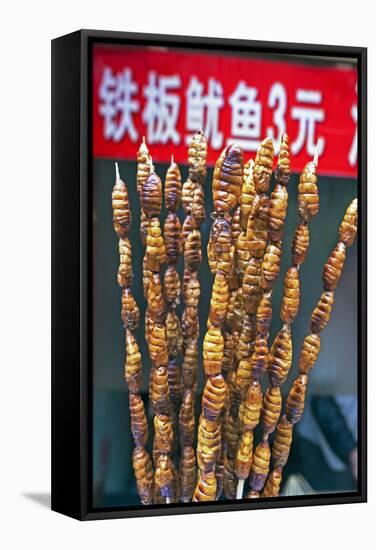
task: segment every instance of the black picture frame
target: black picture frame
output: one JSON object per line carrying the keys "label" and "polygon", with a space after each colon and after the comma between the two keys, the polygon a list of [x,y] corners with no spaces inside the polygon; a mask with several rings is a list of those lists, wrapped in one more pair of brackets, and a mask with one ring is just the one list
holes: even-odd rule
{"label": "black picture frame", "polygon": [[[86,30],[82,30],[52,40],[52,510],[83,520],[193,513],[365,502],[367,498],[367,351],[366,347],[367,329],[367,231],[367,52],[366,48],[197,37]],[[358,309],[359,475],[357,492],[296,497],[206,503],[139,506],[128,508],[93,509],[91,490],[92,483],[91,444],[92,439],[91,344],[92,287],[91,282],[91,165],[91,60],[92,44],[98,42],[214,49],[254,52],[315,55],[357,58],[358,64],[358,144],[359,210],[360,214],[358,258],[359,281],[358,288]]]}

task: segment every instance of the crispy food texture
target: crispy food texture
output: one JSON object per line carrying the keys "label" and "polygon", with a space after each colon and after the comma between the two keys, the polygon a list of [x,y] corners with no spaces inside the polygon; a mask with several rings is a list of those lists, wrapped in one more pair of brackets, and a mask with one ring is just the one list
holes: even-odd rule
{"label": "crispy food texture", "polygon": [[262,260],[251,256],[243,276],[242,293],[245,311],[248,314],[252,314],[256,313],[262,296],[261,279],[261,274]]}
{"label": "crispy food texture", "polygon": [[192,210],[193,200],[194,191],[196,187],[196,182],[192,180],[192,179],[188,177],[188,179],[183,183],[182,190],[182,204],[184,211],[187,215],[190,215]]}
{"label": "crispy food texture", "polygon": [[168,377],[168,373],[167,366],[160,366],[155,368],[152,373],[151,394],[151,402],[154,410],[156,414],[169,415],[171,411],[171,405],[169,393]]}
{"label": "crispy food texture", "polygon": [[182,237],[182,252],[184,252],[185,243],[188,237],[188,236],[193,229],[193,222],[192,217],[191,215],[187,215],[184,220],[182,227],[182,233],[181,231]]}
{"label": "crispy food texture", "polygon": [[244,408],[242,422],[244,430],[254,430],[257,425],[258,425],[259,421],[262,403],[262,393],[260,383],[254,380],[249,386],[244,403]]}
{"label": "crispy food texture", "polygon": [[184,393],[182,403],[180,408],[179,417],[179,431],[180,443],[182,447],[193,446],[194,440],[195,423],[194,406],[194,392],[190,389],[186,389]]}
{"label": "crispy food texture", "polygon": [[295,266],[299,266],[305,262],[309,245],[309,228],[307,222],[301,220],[296,229],[294,235],[292,245],[292,261]]}
{"label": "crispy food texture", "polygon": [[317,184],[317,177],[316,172],[317,168],[315,162],[308,162],[305,166],[300,176],[298,187],[298,212],[301,218],[307,222],[313,219],[319,213],[319,196]]}
{"label": "crispy food texture", "polygon": [[291,332],[282,328],[277,334],[270,350],[268,371],[270,382],[272,386],[280,386],[285,382],[292,363],[292,347]]}
{"label": "crispy food texture", "polygon": [[330,319],[331,314],[334,301],[334,292],[325,291],[321,295],[319,300],[312,314],[311,319],[310,325],[312,333],[318,333],[322,331],[326,326]]}
{"label": "crispy food texture", "polygon": [[165,263],[166,259],[166,250],[162,233],[159,220],[157,217],[152,217],[149,221],[146,243],[147,265],[151,272],[152,271],[158,272],[160,269],[160,264]]}
{"label": "crispy food texture", "polygon": [[129,396],[129,405],[131,420],[131,429],[134,442],[136,446],[145,446],[147,442],[148,438],[148,426],[143,400],[139,394],[135,394],[131,393]]}
{"label": "crispy food texture", "polygon": [[300,289],[299,272],[296,267],[290,267],[287,271],[284,280],[284,289],[280,312],[281,319],[284,323],[291,324],[295,318],[298,312],[300,303]]}
{"label": "crispy food texture", "polygon": [[184,345],[187,346],[187,342],[193,339],[196,341],[199,335],[199,320],[198,309],[195,307],[186,307],[183,313],[182,318],[182,328]]}
{"label": "crispy food texture", "polygon": [[183,447],[179,465],[180,487],[180,498],[182,502],[190,502],[195,488],[196,482],[196,459],[195,452],[192,446]]}
{"label": "crispy food texture", "polygon": [[197,339],[196,338],[189,338],[186,344],[183,362],[182,367],[182,376],[183,384],[185,388],[189,388],[195,390],[197,385],[198,361]]}
{"label": "crispy food texture", "polygon": [[251,158],[244,166],[242,186],[240,197],[240,223],[243,230],[247,230],[247,225],[248,219],[251,213],[255,196],[255,188],[253,178],[254,161]]}
{"label": "crispy food texture", "polygon": [[299,422],[302,416],[304,409],[305,397],[307,389],[307,384],[308,380],[307,375],[300,374],[294,381],[292,386],[289,392],[286,403],[286,416],[289,421],[293,424]]}
{"label": "crispy food texture", "polygon": [[178,273],[175,267],[170,265],[166,269],[163,280],[163,296],[166,303],[169,307],[173,308],[177,307],[180,302],[181,286],[180,278]]}
{"label": "crispy food texture", "polygon": [[200,296],[201,292],[200,288],[200,284],[198,276],[197,271],[192,272],[188,270],[185,270],[183,280],[183,299],[186,307],[191,307],[198,308],[199,304]]}
{"label": "crispy food texture", "polygon": [[308,374],[315,364],[317,360],[318,355],[320,351],[320,338],[319,334],[309,334],[304,340],[302,345],[298,362],[298,366],[300,374]]}
{"label": "crispy food texture", "polygon": [[234,244],[236,242],[239,236],[242,231],[242,228],[240,224],[240,206],[239,206],[235,208],[235,209],[232,216],[230,225],[232,238]]}
{"label": "crispy food texture", "polygon": [[142,274],[142,278],[143,288],[144,298],[147,300],[149,281],[151,272],[148,267],[148,263],[146,253],[143,258]]}
{"label": "crispy food texture", "polygon": [[285,131],[281,136],[280,149],[277,165],[275,177],[277,182],[285,186],[288,184],[290,178],[291,170],[291,166],[289,144],[289,140],[288,136]]}
{"label": "crispy food texture", "polygon": [[224,470],[223,488],[226,499],[232,500],[236,498],[236,491],[237,481],[234,469],[234,461],[230,459],[225,459]]}
{"label": "crispy food texture", "polygon": [[148,218],[159,216],[161,210],[162,202],[162,184],[161,180],[158,176],[152,168],[142,188],[141,193],[141,205],[144,212]]}
{"label": "crispy food texture", "polygon": [[216,213],[226,213],[233,209],[238,203],[242,186],[243,168],[244,163],[242,150],[237,144],[233,144],[226,147],[222,152],[215,165],[213,179],[213,202]]}
{"label": "crispy food texture", "polygon": [[346,247],[344,243],[340,241],[333,250],[324,266],[322,276],[324,290],[329,291],[334,291],[337,286],[342,273],[343,268],[346,257]]}
{"label": "crispy food texture", "polygon": [[171,453],[174,438],[172,421],[170,416],[165,415],[161,414],[156,414],[154,417],[154,443],[156,448],[160,454],[167,454]]}
{"label": "crispy food texture", "polygon": [[283,467],[286,465],[290,451],[292,440],[293,424],[284,415],[278,424],[275,435],[272,448],[272,460],[274,468],[279,467]]}
{"label": "crispy food texture", "polygon": [[254,346],[256,335],[256,324],[255,319],[253,315],[245,314],[243,320],[243,322],[240,333],[235,354],[238,360],[245,359],[250,357],[254,348]]}
{"label": "crispy food texture", "polygon": [[166,317],[166,342],[167,350],[169,358],[175,358],[181,353],[183,340],[182,333],[182,329],[181,325],[180,320],[175,310],[169,310]]}
{"label": "crispy food texture", "polygon": [[142,372],[141,354],[136,339],[134,335],[130,330],[126,330],[125,338],[126,340],[126,359],[125,363],[124,372],[125,377],[130,393],[139,393],[141,385],[141,376]]}
{"label": "crispy food texture", "polygon": [[202,185],[205,181],[207,172],[207,152],[208,146],[207,139],[202,130],[198,130],[193,136],[189,144],[188,153],[189,176],[193,181]]}
{"label": "crispy food texture", "polygon": [[253,455],[253,430],[245,430],[242,434],[234,463],[235,468],[235,472],[238,479],[247,479],[249,475],[251,467]]}
{"label": "crispy food texture", "polygon": [[181,233],[181,226],[180,221],[178,217],[174,212],[170,212],[165,219],[163,233],[164,240],[166,251],[166,261],[168,265],[175,265],[178,261],[182,246]]}
{"label": "crispy food texture", "polygon": [[261,441],[257,446],[255,450],[252,463],[249,483],[251,488],[256,491],[259,491],[263,489],[266,480],[269,472],[270,459],[271,453],[268,441]]}
{"label": "crispy food texture", "polygon": [[152,320],[160,324],[164,323],[166,315],[165,303],[163,298],[162,287],[159,273],[150,273],[147,298],[149,315]]}
{"label": "crispy food texture", "polygon": [[164,195],[165,205],[167,209],[171,212],[176,212],[180,204],[182,196],[182,184],[180,171],[178,165],[171,158],[171,163],[167,171],[166,175],[164,191]]}
{"label": "crispy food texture", "polygon": [[218,420],[222,412],[224,405],[226,389],[226,384],[222,374],[212,376],[208,377],[204,388],[202,400],[202,411],[205,418],[209,420]]}
{"label": "crispy food texture", "polygon": [[180,405],[181,399],[181,389],[180,370],[175,357],[170,357],[169,360],[167,369],[168,373],[168,379],[169,393],[170,399],[172,403],[176,407]]}
{"label": "crispy food texture", "polygon": [[220,329],[212,325],[207,331],[204,339],[203,348],[203,364],[205,373],[207,376],[220,374],[223,356],[224,346],[224,340]]}
{"label": "crispy food texture", "polygon": [[150,327],[150,331],[147,340],[150,358],[154,367],[167,366],[168,360],[167,348],[166,341],[166,331],[164,325],[160,325],[151,320]]}
{"label": "crispy food texture", "polygon": [[171,498],[173,494],[173,486],[174,478],[173,465],[170,457],[165,454],[161,454],[158,458],[155,471],[154,480],[156,488],[162,496]]}
{"label": "crispy food texture", "polygon": [[187,236],[186,240],[184,244],[184,264],[186,268],[190,271],[196,271],[199,266],[201,262],[202,257],[201,242],[201,232],[197,229],[193,229]]}
{"label": "crispy food texture", "polygon": [[130,239],[126,237],[119,239],[119,254],[120,260],[117,278],[118,285],[121,287],[130,287],[132,282],[133,273],[132,266],[132,249]]}
{"label": "crispy food texture", "polygon": [[212,273],[214,274],[218,271],[221,271],[228,276],[229,276],[232,270],[235,247],[233,243],[230,224],[225,218],[216,218],[212,226],[209,239],[208,248],[208,253],[209,265]]}
{"label": "crispy food texture", "polygon": [[267,247],[263,258],[261,268],[261,272],[260,285],[263,290],[271,290],[275,283],[278,278],[280,270],[281,264],[282,246],[282,242],[280,241],[278,242],[270,242]]}
{"label": "crispy food texture", "polygon": [[270,293],[264,293],[260,301],[256,314],[256,327],[257,333],[263,336],[267,336],[269,332],[270,325],[272,320],[272,308],[271,297]]}
{"label": "crispy food texture", "polygon": [[225,331],[223,335],[224,337],[224,348],[222,366],[222,373],[225,377],[229,371],[233,368],[234,364],[234,347],[235,349],[234,343],[233,336],[231,332]]}
{"label": "crispy food texture", "polygon": [[253,169],[253,179],[256,193],[268,193],[270,182],[274,157],[274,149],[272,139],[268,137],[261,142],[258,148]]}
{"label": "crispy food texture", "polygon": [[356,236],[357,231],[358,211],[358,207],[357,198],[352,201],[347,209],[344,217],[339,229],[339,238],[347,247],[351,246]]}
{"label": "crispy food texture", "polygon": [[237,239],[235,243],[236,257],[236,270],[239,275],[242,279],[250,258],[250,252],[247,245],[247,238],[246,231],[242,230]]}
{"label": "crispy food texture", "polygon": [[136,480],[137,490],[142,504],[147,505],[152,504],[153,498],[153,491],[154,479],[152,463],[151,459],[145,448],[141,446],[136,446],[133,451],[132,460],[134,472]]}
{"label": "crispy food texture", "polygon": [[194,190],[193,194],[191,214],[194,226],[198,229],[204,221],[206,216],[205,205],[205,201],[204,190],[201,184],[197,184]]}
{"label": "crispy food texture", "polygon": [[279,419],[281,413],[282,403],[282,398],[280,388],[278,387],[269,386],[265,392],[262,405],[260,422],[262,426],[264,433],[272,433],[275,429]]}
{"label": "crispy food texture", "polygon": [[126,237],[129,231],[131,223],[131,212],[128,198],[127,187],[117,174],[115,184],[113,188],[112,195],[113,221],[114,230],[120,238]]}
{"label": "crispy food texture", "polygon": [[283,236],[287,213],[288,199],[288,192],[285,185],[277,183],[270,197],[268,215],[268,234],[271,241],[280,241]]}
{"label": "crispy food texture", "polygon": [[247,243],[248,249],[251,255],[256,258],[263,258],[268,241],[268,217],[269,197],[264,194],[256,196],[253,207],[252,212],[248,218],[246,233]]}
{"label": "crispy food texture", "polygon": [[137,171],[136,182],[138,197],[141,203],[142,197],[142,189],[149,175],[150,171],[150,156],[148,148],[144,139],[141,144],[137,153]]}
{"label": "crispy food texture", "polygon": [[269,352],[267,338],[259,333],[255,338],[254,350],[251,357],[251,376],[253,380],[260,381],[266,372],[268,367],[268,356]]}
{"label": "crispy food texture", "polygon": [[240,435],[240,424],[238,416],[234,416],[230,413],[226,415],[225,424],[225,433],[227,445],[227,453],[229,458],[231,459],[235,458],[239,439]]}
{"label": "crispy food texture", "polygon": [[146,241],[149,221],[145,213],[141,209],[140,220],[140,225],[139,230],[141,243],[143,247],[146,246]]}
{"label": "crispy food texture", "polygon": [[199,502],[212,501],[216,499],[217,485],[215,472],[214,469],[206,471],[200,471],[198,478],[197,484],[195,488],[192,500],[194,502]]}
{"label": "crispy food texture", "polygon": [[133,331],[138,327],[140,315],[139,309],[131,290],[129,287],[122,289],[121,298],[121,317],[125,328]]}
{"label": "crispy food texture", "polygon": [[197,462],[201,471],[205,471],[207,472],[213,469],[220,455],[221,449],[221,431],[220,424],[216,421],[209,420],[202,416],[199,421],[197,440]]}
{"label": "crispy food texture", "polygon": [[277,466],[269,475],[266,484],[262,493],[262,497],[275,497],[279,496],[279,492],[282,479],[282,468]]}

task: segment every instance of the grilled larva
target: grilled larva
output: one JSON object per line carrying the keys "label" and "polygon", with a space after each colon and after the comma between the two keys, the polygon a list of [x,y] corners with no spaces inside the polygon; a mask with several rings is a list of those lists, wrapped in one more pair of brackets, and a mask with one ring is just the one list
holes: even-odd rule
{"label": "grilled larva", "polygon": [[174,438],[172,421],[170,416],[165,415],[161,414],[156,414],[154,417],[154,443],[157,450],[161,454],[167,454],[171,453]]}
{"label": "grilled larva", "polygon": [[253,169],[253,179],[256,193],[268,193],[270,182],[274,157],[274,149],[272,139],[268,137],[261,142],[258,148]]}
{"label": "grilled larva", "polygon": [[296,229],[294,235],[292,245],[292,260],[294,265],[298,266],[305,262],[308,249],[309,245],[309,228],[307,222],[301,220]]}
{"label": "grilled larva", "polygon": [[269,239],[273,241],[278,241],[282,239],[284,231],[286,216],[287,216],[288,196],[287,188],[283,185],[277,183],[270,197],[268,215],[268,231]]}
{"label": "grilled larva", "polygon": [[344,217],[339,229],[339,238],[347,247],[351,246],[355,238],[357,232],[358,210],[357,198],[352,201],[347,209]]}
{"label": "grilled larva", "polygon": [[249,357],[252,353],[254,346],[256,334],[256,325],[254,316],[246,314],[244,317],[242,327],[239,335],[239,339],[237,343],[237,347],[235,353],[238,360],[244,359]]}
{"label": "grilled larva", "polygon": [[192,446],[187,446],[183,448],[179,466],[180,484],[180,498],[182,502],[189,502],[192,497],[196,482],[196,461],[195,452]]}
{"label": "grilled larva", "polygon": [[151,394],[151,400],[153,408],[156,414],[164,414],[169,415],[171,411],[171,405],[169,396],[168,375],[167,366],[158,366],[160,367],[155,367],[152,373]]}
{"label": "grilled larva", "polygon": [[117,277],[117,282],[120,287],[127,287],[131,286],[132,279],[133,275],[132,266],[132,251],[131,244],[129,238],[119,238],[119,250],[120,262]]}
{"label": "grilled larva", "polygon": [[166,250],[162,234],[159,219],[156,217],[152,217],[149,221],[147,238],[146,243],[147,264],[148,268],[152,271],[158,272],[160,269],[160,264],[165,263],[166,259]]}
{"label": "grilled larva", "polygon": [[235,473],[238,479],[244,480],[248,478],[250,471],[252,462],[253,454],[253,430],[245,430],[242,434],[237,452],[234,463]]}
{"label": "grilled larva", "polygon": [[268,441],[261,441],[257,446],[254,452],[252,464],[251,468],[250,479],[249,484],[252,489],[258,491],[262,490],[268,475],[269,469],[271,452]]}
{"label": "grilled larva", "polygon": [[326,291],[322,293],[320,298],[312,314],[311,319],[310,325],[312,333],[318,333],[323,330],[326,326],[330,319],[331,314],[334,301],[334,292]]}
{"label": "grilled larva", "polygon": [[225,218],[216,218],[212,226],[209,239],[208,248],[208,252],[209,266],[212,272],[221,271],[228,276],[232,272],[234,251],[235,248],[233,243],[230,224]]}
{"label": "grilled larva", "polygon": [[281,242],[270,242],[267,247],[262,261],[261,270],[261,276],[260,283],[263,290],[271,290],[273,286],[278,278],[281,266],[282,244]]}
{"label": "grilled larva", "polygon": [[250,252],[247,245],[247,238],[246,231],[242,230],[235,244],[236,250],[236,270],[241,279],[242,279],[250,258]]}
{"label": "grilled larva", "polygon": [[148,426],[143,400],[139,394],[134,394],[130,393],[129,396],[129,405],[131,420],[131,429],[133,438],[136,446],[145,446],[147,442],[148,438]]}
{"label": "grilled larva", "polygon": [[277,182],[285,186],[287,185],[290,178],[291,171],[291,167],[289,145],[289,140],[288,135],[284,132],[281,137],[280,149],[276,171],[275,177]]}
{"label": "grilled larva", "polygon": [[273,432],[278,422],[281,412],[282,402],[282,398],[280,388],[278,387],[269,386],[266,391],[264,396],[263,401],[261,412],[261,416],[260,420],[264,433],[268,434]]}
{"label": "grilled larva", "polygon": [[310,334],[306,336],[303,342],[298,362],[298,366],[300,374],[308,374],[315,364],[320,350],[320,338],[319,334]]}
{"label": "grilled larva", "polygon": [[252,379],[260,381],[266,372],[268,365],[268,352],[269,354],[267,338],[259,333],[255,339],[254,350],[251,357],[251,373]]}
{"label": "grilled larva", "polygon": [[182,330],[179,318],[174,310],[169,310],[166,317],[166,343],[168,355],[170,357],[177,357],[181,352],[183,339],[182,334]]}
{"label": "grilled larva", "polygon": [[142,188],[141,195],[141,205],[144,212],[148,218],[156,217],[160,214],[162,203],[162,182],[151,166],[151,171],[144,184]]}
{"label": "grilled larva", "polygon": [[298,187],[298,212],[301,218],[308,222],[319,213],[319,197],[317,185],[316,164],[313,162],[308,162],[305,166],[300,176]]}
{"label": "grilled larva", "polygon": [[264,255],[268,240],[268,231],[267,227],[268,219],[268,213],[269,197],[264,194],[256,196],[251,214],[248,219],[246,234],[248,250],[250,251],[251,256],[258,258],[262,258]]}
{"label": "grilled larva", "polygon": [[234,310],[233,329],[235,333],[240,333],[242,328],[245,314],[245,302],[243,290],[241,286],[236,292],[234,304]]}
{"label": "grilled larva", "polygon": [[225,328],[232,332],[234,323],[234,312],[237,290],[233,290],[235,291],[230,291],[229,296],[229,300],[226,314],[225,323]]}
{"label": "grilled larva", "polygon": [[248,218],[251,213],[255,196],[255,189],[253,179],[253,174],[254,162],[251,158],[244,166],[242,187],[240,197],[240,223],[243,230],[246,230]]}
{"label": "grilled larva", "polygon": [[176,212],[178,208],[181,201],[182,193],[182,187],[181,176],[180,171],[178,165],[174,161],[172,156],[171,163],[167,171],[166,175],[164,193],[165,205],[167,209],[171,212]]}
{"label": "grilled larva", "polygon": [[129,204],[127,189],[125,183],[120,178],[117,165],[116,163],[116,180],[113,188],[112,195],[113,221],[114,229],[118,236],[122,238],[126,237],[129,231],[131,223],[131,212]]}
{"label": "grilled larva", "polygon": [[282,468],[278,467],[270,473],[263,491],[262,493],[262,497],[275,497],[279,496],[280,485],[282,480]]}
{"label": "grilled larva", "polygon": [[191,389],[187,389],[184,393],[182,403],[179,414],[179,433],[180,443],[182,447],[192,447],[194,442],[195,421],[194,408],[194,394]]}
{"label": "grilled larva", "polygon": [[279,467],[283,467],[286,465],[290,451],[292,440],[293,425],[284,415],[281,420],[278,424],[275,435],[272,448],[272,459],[274,468]]}
{"label": "grilled larva", "polygon": [[152,321],[151,320],[150,327],[150,331],[147,340],[150,358],[152,362],[153,366],[157,367],[162,366],[167,366],[168,360],[166,340],[166,331],[164,325],[160,325]]}
{"label": "grilled larva", "polygon": [[133,467],[136,480],[137,490],[142,503],[145,505],[151,504],[153,500],[153,484],[154,486],[153,477],[153,470],[151,458],[143,446],[138,446],[134,448],[132,458]]}
{"label": "grilled larva", "polygon": [[192,217],[191,215],[187,215],[184,220],[182,227],[182,251],[184,251],[185,243],[188,237],[188,236],[193,229],[193,222]]}
{"label": "grilled larva", "polygon": [[149,151],[144,138],[142,142],[137,153],[137,174],[136,179],[137,191],[140,202],[141,202],[142,193],[142,189],[149,175],[150,171],[150,156]]}
{"label": "grilled larva", "polygon": [[229,458],[231,459],[235,458],[239,439],[240,435],[240,422],[237,414],[235,416],[228,412],[225,419],[225,433],[227,445],[227,453]]}
{"label": "grilled larva", "polygon": [[186,240],[184,244],[184,264],[187,269],[191,271],[196,271],[199,266],[201,262],[202,257],[201,242],[201,235],[199,229],[193,229],[188,235]]}
{"label": "grilled larva", "polygon": [[300,303],[300,289],[299,272],[296,267],[290,267],[287,271],[284,280],[284,291],[281,304],[280,315],[281,319],[284,323],[291,324],[295,318],[298,312]]}
{"label": "grilled larva", "polygon": [[218,327],[212,326],[207,330],[204,340],[203,347],[203,364],[205,373],[207,376],[219,374],[221,373],[221,368],[223,356],[224,344],[224,340],[221,331]]}
{"label": "grilled larva", "polygon": [[164,299],[167,305],[173,308],[177,306],[180,302],[181,284],[179,275],[174,266],[168,266],[165,272],[163,282],[163,293]]}
{"label": "grilled larva", "polygon": [[223,322],[224,322],[227,310],[229,298],[229,291],[227,279],[226,275],[219,271],[215,275],[214,283],[212,288],[212,292],[210,304],[209,321],[214,325],[218,326],[222,326]]}
{"label": "grilled larva", "polygon": [[340,241],[336,246],[332,252],[324,266],[322,276],[324,290],[329,291],[334,291],[337,286],[342,273],[343,266],[346,258],[346,247],[344,243]]}
{"label": "grilled larva", "polygon": [[173,478],[174,478],[172,461],[168,455],[163,454],[158,457],[154,478],[154,481],[157,491],[159,491],[162,496],[170,498],[172,497],[173,489]]}
{"label": "grilled larva", "polygon": [[249,386],[244,403],[244,407],[242,419],[243,430],[253,430],[257,426],[259,422],[260,414],[262,403],[262,393],[260,383],[254,380]]}
{"label": "grilled larva", "polygon": [[221,374],[208,377],[204,388],[202,400],[202,412],[206,419],[211,420],[218,420],[224,405],[226,389],[226,384],[223,376]]}
{"label": "grilled larva", "polygon": [[150,275],[149,280],[147,299],[148,305],[148,310],[150,317],[150,319],[160,324],[164,323],[166,315],[165,303],[163,298],[162,287],[159,273],[152,272]]}
{"label": "grilled larva", "polygon": [[242,228],[240,224],[240,206],[238,206],[234,211],[233,215],[232,216],[230,225],[231,229],[231,232],[233,243],[237,243],[236,242],[239,236],[242,231]]}
{"label": "grilled larva", "polygon": [[233,460],[227,459],[226,458],[224,466],[224,472],[223,487],[225,496],[227,500],[232,500],[236,498],[236,492],[237,480],[235,474]]}
{"label": "grilled larva", "polygon": [[251,257],[249,261],[243,276],[242,293],[245,311],[248,314],[256,313],[258,307],[262,296],[261,280],[260,273],[261,273],[262,259]]}
{"label": "grilled larva", "polygon": [[241,397],[244,397],[248,387],[251,381],[252,369],[250,358],[251,357],[247,357],[240,360],[237,367],[236,372],[236,387]]}
{"label": "grilled larva", "polygon": [[222,366],[222,374],[226,377],[227,373],[233,368],[234,360],[234,345],[233,336],[231,332],[225,331],[223,335],[224,337],[224,348]]}
{"label": "grilled larva", "polygon": [[188,179],[183,183],[182,190],[182,204],[184,211],[187,215],[190,215],[191,213],[193,201],[193,197],[194,191],[196,187],[196,183],[188,177]]}
{"label": "grilled larva", "polygon": [[232,144],[225,148],[218,159],[215,166],[213,178],[213,200],[215,211],[219,213],[223,213],[228,212],[234,208],[239,200],[242,184],[243,165],[244,163],[242,150],[237,144]]}
{"label": "grilled larva", "polygon": [[194,181],[203,184],[205,180],[207,172],[207,150],[208,148],[207,139],[202,131],[203,130],[198,130],[193,136],[190,142],[188,150],[189,177]]}
{"label": "grilled larva", "polygon": [[181,400],[181,389],[180,370],[175,357],[170,357],[169,360],[167,369],[168,373],[168,380],[169,392],[170,400],[176,408],[180,404]]}
{"label": "grilled larva", "polygon": [[206,216],[205,205],[205,199],[203,187],[199,184],[197,184],[194,190],[193,194],[191,214],[193,223],[196,228],[199,228],[204,221]]}
{"label": "grilled larva", "polygon": [[193,502],[197,502],[212,501],[216,499],[217,485],[215,472],[213,469],[208,471],[201,471],[198,476],[198,480],[194,492],[192,500]]}
{"label": "grilled larva", "polygon": [[146,245],[146,240],[147,236],[148,224],[149,222],[147,217],[145,213],[141,209],[140,220],[140,225],[139,229],[140,235],[140,239],[143,247]]}
{"label": "grilled larva", "polygon": [[193,339],[197,340],[199,333],[199,322],[198,309],[194,307],[185,307],[182,317],[182,328],[184,345],[186,346],[188,341]]}
{"label": "grilled larva", "polygon": [[141,362],[141,354],[135,337],[130,330],[126,330],[126,359],[125,363],[124,372],[125,377],[130,393],[139,393],[141,385],[141,371],[142,367]]}
{"label": "grilled larva", "polygon": [[268,372],[272,386],[281,386],[286,379],[292,363],[292,343],[290,330],[281,329],[277,334],[270,350]]}
{"label": "grilled larva", "polygon": [[121,317],[125,328],[132,331],[136,329],[138,325],[139,321],[140,314],[139,309],[131,291],[129,287],[122,289],[121,300],[122,307],[121,308]]}
{"label": "grilled larva", "polygon": [[207,419],[202,415],[199,421],[197,441],[197,462],[200,470],[208,471],[212,469],[220,456],[221,446],[221,433],[220,424],[216,421],[212,421]]}
{"label": "grilled larva", "polygon": [[184,357],[182,367],[182,375],[183,385],[185,388],[189,388],[195,390],[197,385],[198,360],[197,339],[193,338],[187,341],[184,353]]}
{"label": "grilled larva", "polygon": [[270,326],[272,319],[272,306],[270,293],[264,293],[260,301],[256,314],[256,330],[259,334],[264,336],[268,335]]}
{"label": "grilled larva", "polygon": [[145,299],[147,300],[148,289],[150,276],[151,272],[148,267],[148,263],[146,253],[143,258],[142,274],[143,290]]}
{"label": "grilled larva", "polygon": [[163,234],[166,252],[166,261],[168,265],[174,265],[178,262],[179,256],[181,252],[181,226],[180,221],[178,217],[174,212],[170,212],[166,218],[164,224]]}
{"label": "grilled larva", "polygon": [[292,386],[289,392],[286,403],[286,416],[288,420],[294,424],[300,421],[304,410],[305,397],[307,388],[307,383],[308,379],[306,375],[300,374],[294,381]]}
{"label": "grilled larva", "polygon": [[197,271],[191,272],[189,270],[185,270],[183,280],[183,299],[186,307],[193,307],[198,308],[199,304],[200,296],[201,292],[200,287],[200,283],[198,277]]}

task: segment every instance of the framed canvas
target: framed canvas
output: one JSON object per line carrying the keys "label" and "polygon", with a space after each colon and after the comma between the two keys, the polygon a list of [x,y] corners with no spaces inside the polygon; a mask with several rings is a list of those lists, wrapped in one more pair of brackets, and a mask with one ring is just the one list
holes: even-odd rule
{"label": "framed canvas", "polygon": [[366,55],[364,48],[81,30],[52,41],[52,509],[80,520],[362,502],[366,501]]}

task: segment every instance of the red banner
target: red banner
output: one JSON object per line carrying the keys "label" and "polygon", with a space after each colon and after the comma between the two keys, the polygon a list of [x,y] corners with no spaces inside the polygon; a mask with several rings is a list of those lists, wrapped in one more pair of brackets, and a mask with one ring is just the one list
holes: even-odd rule
{"label": "red banner", "polygon": [[319,168],[320,174],[357,177],[357,122],[356,68],[352,66],[313,66],[291,61],[272,61],[232,55],[205,53],[159,48],[139,48],[99,45],[94,47],[93,64],[93,154],[98,157],[134,159],[141,140],[144,135],[154,162],[169,162],[172,152],[177,162],[186,163],[188,140],[197,129],[203,129],[209,141],[208,162],[213,165],[221,150],[229,143],[238,142],[244,149],[246,158],[253,156],[261,139],[267,135],[273,138],[277,152],[280,134],[286,130],[289,136],[294,171],[299,171],[313,156],[316,144],[320,138]]}

